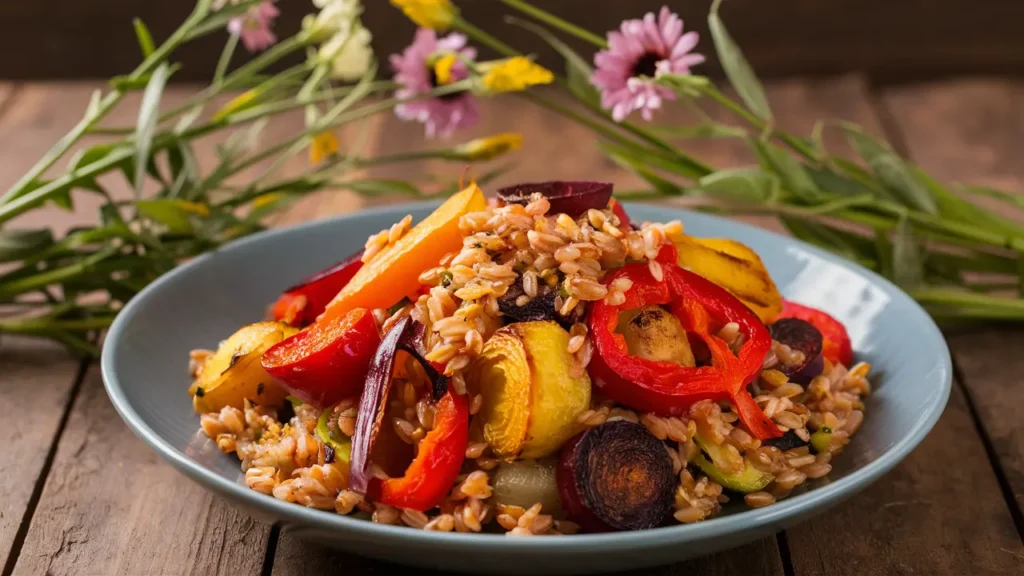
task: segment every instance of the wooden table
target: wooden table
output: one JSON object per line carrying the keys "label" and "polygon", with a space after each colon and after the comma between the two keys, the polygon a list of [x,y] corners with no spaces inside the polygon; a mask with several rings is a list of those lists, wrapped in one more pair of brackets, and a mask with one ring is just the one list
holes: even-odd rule
{"label": "wooden table", "polygon": [[[131,434],[114,412],[102,388],[97,366],[77,363],[60,350],[40,343],[7,339],[0,348],[0,495],[0,563],[2,575],[73,574],[368,574],[382,572],[387,565],[320,548],[253,521],[171,469]],[[665,574],[890,575],[1024,574],[1024,421],[1023,332],[994,329],[948,337],[957,365],[955,386],[947,409],[931,434],[900,466],[851,501],[796,528],[736,550],[658,571]],[[999,79],[964,79],[924,85],[875,88],[859,77],[781,81],[767,86],[780,125],[806,134],[818,117],[854,120],[889,138],[899,150],[943,179],[1024,190],[1024,82]],[[504,181],[560,178],[613,179],[625,186],[636,184],[598,154],[587,131],[516,99],[488,103],[474,135],[517,129],[527,136],[517,172]],[[80,84],[0,85],[0,189],[5,189],[78,119],[93,86]],[[370,128],[370,150],[388,152],[419,147],[420,128],[381,115]],[[347,193],[316,196],[296,207],[292,220],[359,209],[365,202]],[[702,145],[701,156],[719,167],[750,162],[743,148],[713,140]],[[36,216],[60,228],[91,217],[86,200],[77,214]],[[386,173],[395,178],[407,177],[425,166],[401,166]],[[176,100],[188,91],[178,88],[167,97]]]}

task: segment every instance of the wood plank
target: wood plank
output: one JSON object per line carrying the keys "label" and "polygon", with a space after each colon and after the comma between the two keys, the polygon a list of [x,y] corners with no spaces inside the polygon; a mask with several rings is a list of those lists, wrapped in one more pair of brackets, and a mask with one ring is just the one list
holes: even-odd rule
{"label": "wood plank", "polygon": [[[1024,82],[992,79],[973,79],[886,90],[883,101],[890,109],[912,158],[944,180],[995,187],[1019,194],[1024,193],[1024,168],[1019,161],[1024,151],[1024,119],[1019,104],[1024,94]],[[1024,331],[993,328],[989,330],[951,335],[950,342],[966,387],[994,453],[998,458],[1005,492],[1016,505],[1017,528],[1024,533],[1024,431],[1020,424],[1019,406],[1024,405],[1024,395],[1017,363],[1008,360],[1016,358],[1024,343]],[[992,199],[981,199],[987,206],[1024,223],[1021,212]],[[936,120],[955,118],[955,122]]]}
{"label": "wood plank", "polygon": [[55,461],[13,573],[17,575],[126,574],[257,574],[261,571],[269,530],[173,470],[127,429],[108,400],[96,367],[88,373],[56,453]]}
{"label": "wood plank", "polygon": [[0,567],[8,563],[12,553],[16,554],[28,522],[27,515],[38,496],[37,487],[43,480],[40,475],[49,469],[49,457],[51,446],[56,442],[79,371],[79,363],[59,347],[21,338],[4,338],[0,345],[0,413],[6,416],[4,426],[0,427],[0,467],[4,472],[0,477],[0,493],[5,494],[0,500]]}
{"label": "wood plank", "polygon": [[[967,399],[956,384],[946,410],[927,439],[892,472],[845,505],[787,533],[795,574],[855,573],[860,574],[1009,574],[1021,571],[1024,550],[986,454],[984,443],[977,431]],[[972,127],[971,118],[926,105],[928,90],[921,90],[905,98],[902,107],[892,115],[905,132],[908,120],[928,129],[920,134],[918,147],[943,149],[947,158],[919,156],[911,146],[912,157],[927,168],[941,173],[959,152],[959,147],[933,131],[936,125]],[[842,116],[857,121],[851,112],[836,111]],[[899,145],[901,134],[888,134]],[[992,379],[991,384],[998,386],[1004,383]]]}

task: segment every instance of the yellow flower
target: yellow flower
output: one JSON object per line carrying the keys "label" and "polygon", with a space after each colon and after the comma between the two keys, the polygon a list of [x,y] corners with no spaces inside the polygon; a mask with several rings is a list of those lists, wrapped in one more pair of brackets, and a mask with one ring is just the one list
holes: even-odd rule
{"label": "yellow flower", "polygon": [[329,132],[323,132],[314,137],[309,150],[309,160],[311,165],[315,165],[320,164],[325,159],[338,153],[340,144],[336,136]]}
{"label": "yellow flower", "polygon": [[260,88],[254,88],[243,93],[231,100],[213,115],[212,120],[218,122],[233,114],[249,107],[254,103],[257,97],[261,95]]}
{"label": "yellow flower", "polygon": [[458,9],[448,0],[391,0],[391,4],[401,9],[407,17],[420,27],[428,28],[439,31],[447,30],[451,26],[453,21],[458,14]]}
{"label": "yellow flower", "polygon": [[441,57],[434,63],[433,68],[436,80],[439,85],[445,85],[453,82],[452,71],[454,66],[458,60],[456,54],[448,54]]}
{"label": "yellow flower", "polygon": [[181,200],[177,200],[176,205],[182,210],[203,217],[209,216],[210,212],[209,208],[206,204]]}
{"label": "yellow flower", "polygon": [[523,136],[518,133],[502,133],[491,136],[472,140],[455,148],[456,155],[467,161],[486,161],[494,159],[503,154],[520,149],[523,143]]}
{"label": "yellow flower", "polygon": [[554,79],[552,72],[541,66],[536,64],[526,57],[514,57],[498,63],[488,70],[482,78],[482,83],[487,90],[495,93],[504,92],[521,91],[531,86],[551,83]]}
{"label": "yellow flower", "polygon": [[253,208],[260,208],[274,203],[278,201],[281,197],[281,195],[277,193],[265,193],[253,199],[252,204]]}

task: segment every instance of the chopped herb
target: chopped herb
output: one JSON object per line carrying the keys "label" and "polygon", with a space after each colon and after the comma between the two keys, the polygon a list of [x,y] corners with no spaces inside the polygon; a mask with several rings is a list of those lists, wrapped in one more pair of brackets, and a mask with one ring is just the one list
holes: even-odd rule
{"label": "chopped herb", "polygon": [[820,431],[827,433],[832,433],[833,431],[831,427],[827,426],[822,426],[820,429]]}
{"label": "chopped herb", "polygon": [[296,397],[292,395],[290,395],[285,398],[291,403],[292,407],[297,407],[303,405],[304,403],[303,401]]}
{"label": "chopped herb", "polygon": [[205,393],[204,389],[202,387],[198,387],[195,392],[195,396],[200,398],[204,397]]}
{"label": "chopped herb", "polygon": [[482,248],[483,247],[482,243],[477,243],[473,245],[473,248],[478,249]]}
{"label": "chopped herb", "polygon": [[262,439],[264,432],[265,431],[261,428],[262,429],[257,429],[253,439],[257,442],[258,442]]}
{"label": "chopped herb", "polygon": [[571,297],[569,292],[566,288],[564,282],[559,284],[558,289],[558,295],[563,298],[567,298]]}
{"label": "chopped herb", "polygon": [[450,271],[446,270],[440,274],[440,285],[446,288],[450,286],[453,280],[453,275]]}
{"label": "chopped herb", "polygon": [[265,387],[264,383],[260,382],[257,386],[256,390],[258,397],[260,394],[261,396],[264,391]]}
{"label": "chopped herb", "polygon": [[388,309],[387,312],[389,316],[393,315],[406,306],[412,303],[407,297],[403,297],[403,299],[398,302]]}

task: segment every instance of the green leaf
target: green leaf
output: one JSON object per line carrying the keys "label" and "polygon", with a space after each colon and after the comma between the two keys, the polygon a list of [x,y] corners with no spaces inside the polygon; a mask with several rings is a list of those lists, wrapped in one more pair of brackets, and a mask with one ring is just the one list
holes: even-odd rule
{"label": "green leaf", "polygon": [[909,165],[911,175],[935,197],[940,215],[947,218],[968,224],[981,225],[1004,232],[1012,236],[1024,236],[1024,230],[1015,223],[958,196],[950,191],[943,185],[916,166]]}
{"label": "green leaf", "polygon": [[[148,73],[136,77],[125,75],[114,76],[107,83],[114,89],[121,92],[130,92],[144,90],[152,80],[153,73]],[[176,63],[171,65],[168,72],[168,76],[181,69],[181,64]]]}
{"label": "green leaf", "polygon": [[934,197],[912,175],[907,165],[890,147],[866,134],[858,127],[848,124],[842,124],[843,129],[851,145],[870,167],[883,186],[899,199],[905,206],[937,216],[939,211]]}
{"label": "green leaf", "polygon": [[710,80],[706,77],[688,74],[677,74],[669,73],[660,75],[654,78],[655,83],[665,86],[672,90],[684,98],[693,99],[699,98],[711,84]]}
{"label": "green leaf", "polygon": [[822,248],[874,270],[878,264],[873,256],[874,248],[871,241],[850,233],[836,229],[821,223],[801,219],[788,216],[780,216],[779,219],[791,234],[799,239]]}
{"label": "green leaf", "polygon": [[815,183],[802,164],[795,160],[791,155],[781,148],[769,142],[764,142],[757,138],[751,138],[750,142],[764,167],[778,175],[785,187],[807,202],[815,202],[819,200],[821,195]]}
{"label": "green leaf", "polygon": [[963,185],[961,189],[968,194],[984,196],[995,198],[1022,209],[1024,209],[1024,195],[1015,194],[1000,190],[988,187]]}
{"label": "green leaf", "polygon": [[391,194],[408,195],[419,195],[420,191],[417,187],[405,181],[384,179],[369,179],[341,183],[341,186],[363,195],[370,196],[378,196]]}
{"label": "green leaf", "polygon": [[747,107],[756,115],[763,120],[772,122],[772,113],[763,88],[752,68],[733,39],[729,34],[719,15],[719,10],[722,0],[714,0],[708,19],[710,30],[721,65],[734,88]]}
{"label": "green leaf", "polygon": [[138,200],[134,204],[139,214],[157,223],[164,225],[171,233],[190,234],[194,229],[192,219],[198,213],[191,207],[191,203],[173,199]]}
{"label": "green leaf", "polygon": [[150,32],[144,23],[140,18],[135,18],[133,21],[133,25],[142,54],[145,59],[151,56],[155,50],[154,42]]}
{"label": "green leaf", "polygon": [[663,195],[676,196],[681,195],[685,192],[680,186],[658,175],[649,169],[644,163],[635,161],[612,152],[608,152],[609,157],[617,164],[621,167],[635,174],[650,184],[654,189],[658,195]]}
{"label": "green leaf", "polygon": [[565,59],[567,83],[569,91],[580,100],[593,106],[598,106],[600,102],[600,92],[589,82],[594,69],[582,57],[548,30],[533,23],[510,17],[508,21],[513,24],[534,33],[547,43]]}
{"label": "green leaf", "polygon": [[137,198],[141,196],[145,178],[144,174],[150,160],[150,151],[159,116],[159,108],[162,94],[170,73],[168,65],[166,61],[155,70],[152,77],[145,90],[141,104],[136,128],[135,141],[136,150],[134,190]]}
{"label": "green leaf", "polygon": [[920,287],[924,278],[924,260],[918,243],[914,236],[908,219],[905,215],[898,222],[892,242],[892,277],[895,283],[906,290],[910,290]]}
{"label": "green leaf", "polygon": [[779,194],[780,181],[776,176],[755,168],[737,168],[720,170],[702,178],[696,182],[696,187],[708,195],[755,203],[776,202]]}
{"label": "green leaf", "polygon": [[648,130],[662,137],[671,138],[699,139],[706,138],[710,139],[719,138],[746,138],[749,134],[744,128],[723,124],[711,123],[713,124],[681,125],[649,125]]}
{"label": "green leaf", "polygon": [[33,229],[25,229],[13,228],[11,229],[0,229],[0,262],[10,262],[20,260],[53,244],[53,237],[52,232],[49,228]]}

